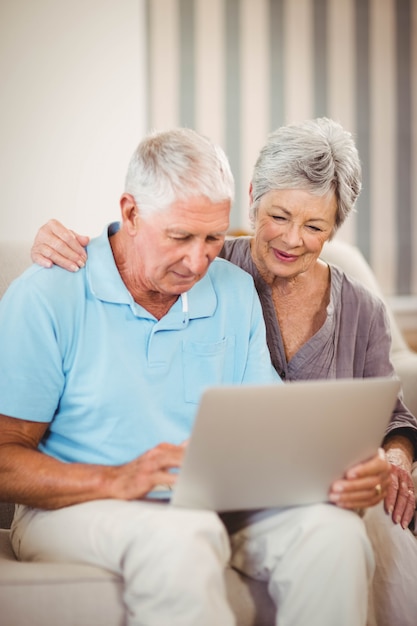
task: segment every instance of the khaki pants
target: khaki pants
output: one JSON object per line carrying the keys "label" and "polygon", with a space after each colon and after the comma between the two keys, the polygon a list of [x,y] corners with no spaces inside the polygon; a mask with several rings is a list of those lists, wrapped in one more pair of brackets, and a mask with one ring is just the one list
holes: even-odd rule
{"label": "khaki pants", "polygon": [[373,553],[362,520],[354,513],[330,505],[322,504],[274,511],[263,511],[247,516],[245,528],[231,535],[232,556],[231,561],[232,566],[251,577],[268,582],[269,592],[278,607],[277,626],[359,626],[367,624],[368,592],[374,569]]}

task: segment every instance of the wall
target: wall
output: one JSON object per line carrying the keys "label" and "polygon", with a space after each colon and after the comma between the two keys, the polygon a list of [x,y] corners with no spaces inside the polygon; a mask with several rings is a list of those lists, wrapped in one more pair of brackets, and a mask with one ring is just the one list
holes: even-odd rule
{"label": "wall", "polygon": [[118,201],[129,156],[147,127],[193,126],[221,143],[228,152],[237,181],[237,197],[232,216],[232,228],[247,228],[247,188],[256,155],[268,132],[280,124],[318,115],[337,117],[356,136],[364,167],[364,190],[356,213],[341,230],[340,237],[358,243],[370,261],[386,294],[417,297],[417,178],[414,174],[417,164],[417,0],[165,0],[72,0],[2,0],[0,7],[0,74],[2,78],[0,166],[0,210],[2,237],[14,239],[32,238],[40,225],[53,215],[78,231],[97,234],[104,223],[118,216]]}
{"label": "wall", "polygon": [[0,133],[0,210],[2,238],[18,240],[31,239],[40,225],[53,216],[84,233],[97,234],[105,222],[119,217],[119,197],[123,188],[124,175],[128,161],[145,128],[146,102],[145,92],[144,3],[139,0],[70,0],[2,0],[0,4],[0,51],[1,101]]}
{"label": "wall", "polygon": [[221,143],[228,153],[237,182],[237,196],[232,218],[232,228],[247,228],[247,190],[255,157],[269,131],[282,124],[323,115],[337,119],[355,136],[363,164],[363,190],[356,214],[349,219],[340,233],[340,238],[357,243],[372,265],[386,294],[417,295],[417,178],[414,174],[417,169],[417,0],[209,0],[148,0],[149,64],[149,125],[165,127],[179,124],[194,127]]}

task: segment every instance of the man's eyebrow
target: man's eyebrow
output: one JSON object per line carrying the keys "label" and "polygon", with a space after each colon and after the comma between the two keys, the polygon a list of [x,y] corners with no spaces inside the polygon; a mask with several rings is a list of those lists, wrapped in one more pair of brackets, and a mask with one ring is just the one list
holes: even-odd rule
{"label": "man's eyebrow", "polygon": [[184,229],[171,226],[167,226],[165,230],[165,231],[169,233],[172,232],[186,234],[188,234],[188,231],[185,231]]}
{"label": "man's eyebrow", "polygon": [[[196,233],[179,228],[169,226],[165,230],[166,233],[169,234],[190,235],[194,235]],[[227,228],[226,230],[210,232],[205,235],[207,236],[226,236],[227,234]]]}

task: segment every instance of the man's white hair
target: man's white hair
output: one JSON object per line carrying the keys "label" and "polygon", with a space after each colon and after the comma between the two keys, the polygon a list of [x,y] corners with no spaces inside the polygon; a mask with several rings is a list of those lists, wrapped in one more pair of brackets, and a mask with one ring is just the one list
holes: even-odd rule
{"label": "man's white hair", "polygon": [[234,180],[227,157],[220,147],[195,131],[187,128],[179,128],[171,130],[151,133],[142,140],[130,160],[125,182],[125,192],[133,196],[139,209],[144,216],[166,209],[174,202],[197,196],[204,196],[213,203],[234,199]]}

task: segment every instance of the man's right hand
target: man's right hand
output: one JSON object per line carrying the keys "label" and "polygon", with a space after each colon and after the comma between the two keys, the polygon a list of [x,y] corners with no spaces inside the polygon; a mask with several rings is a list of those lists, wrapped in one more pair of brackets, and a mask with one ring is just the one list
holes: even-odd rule
{"label": "man's right hand", "polygon": [[182,464],[185,448],[183,445],[177,445],[165,443],[161,443],[127,464],[114,467],[114,472],[110,471],[112,475],[111,481],[112,487],[111,497],[128,500],[141,498],[151,491],[159,485],[173,486],[177,479],[178,473],[170,471],[173,469],[179,469]]}
{"label": "man's right hand", "polygon": [[38,232],[31,250],[31,255],[32,261],[44,267],[48,268],[55,264],[67,270],[74,272],[83,267],[84,267],[87,257],[84,247],[89,243],[89,237],[81,235],[63,226],[59,221],[52,219],[42,226]]}

